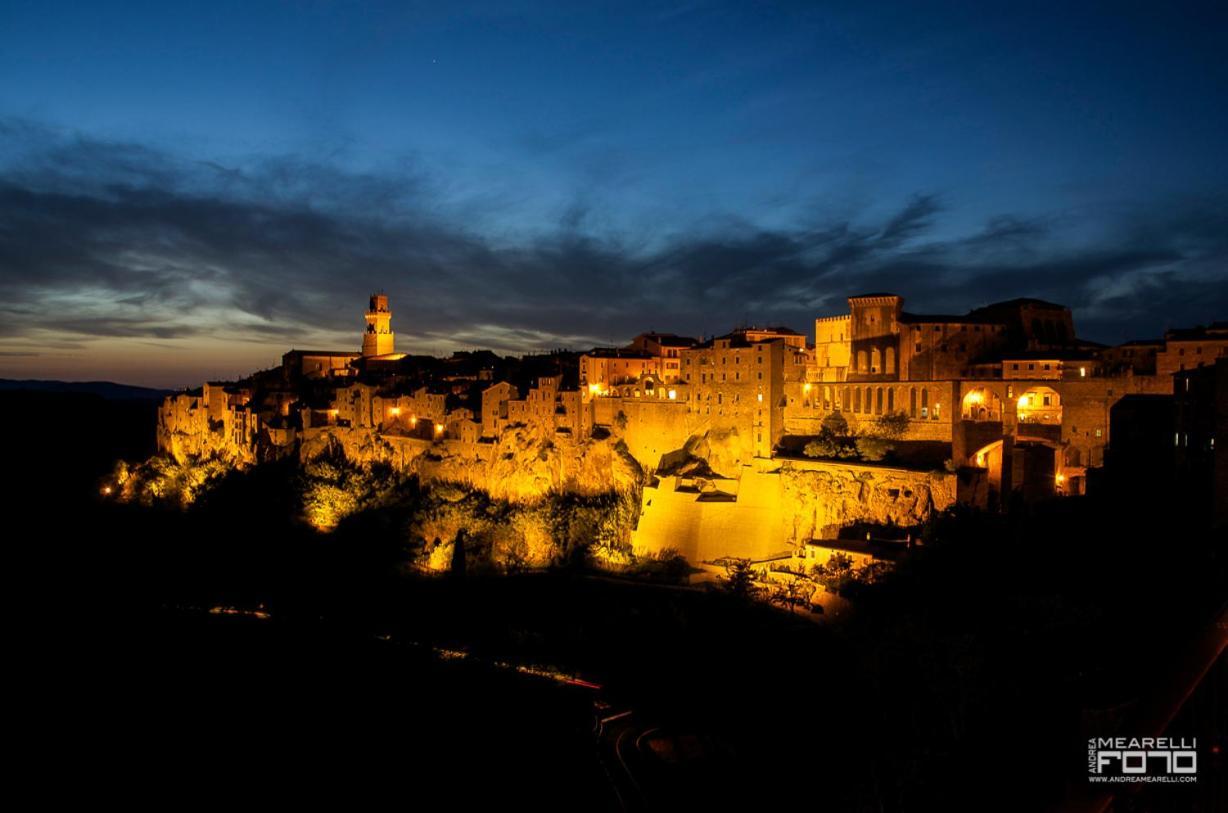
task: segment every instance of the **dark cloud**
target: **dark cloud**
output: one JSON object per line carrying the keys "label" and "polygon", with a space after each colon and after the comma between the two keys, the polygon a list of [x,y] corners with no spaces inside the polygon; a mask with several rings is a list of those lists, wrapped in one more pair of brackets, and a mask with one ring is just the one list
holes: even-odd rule
{"label": "dark cloud", "polygon": [[577,201],[550,235],[521,239],[481,233],[456,214],[425,172],[412,165],[381,173],[360,173],[288,158],[244,162],[182,161],[155,149],[56,133],[24,122],[0,122],[0,336],[17,337],[52,327],[63,336],[164,338],[205,335],[253,341],[285,341],[326,332],[356,332],[365,294],[381,288],[393,295],[398,331],[429,346],[484,345],[505,351],[620,341],[647,327],[693,333],[723,331],[741,320],[790,324],[808,332],[813,316],[841,311],[845,296],[870,289],[900,292],[911,310],[958,312],[1005,297],[1036,296],[1072,305],[1082,334],[1109,341],[1156,334],[1165,327],[1228,314],[1228,211],[1223,200],[1162,201],[1098,225],[1097,238],[1083,237],[1071,220],[989,216],[981,229],[965,236],[939,237],[944,209],[935,196],[919,194],[876,225],[848,218],[792,229],[765,229],[735,217],[715,217],[667,239],[637,244],[590,231],[594,204]]}

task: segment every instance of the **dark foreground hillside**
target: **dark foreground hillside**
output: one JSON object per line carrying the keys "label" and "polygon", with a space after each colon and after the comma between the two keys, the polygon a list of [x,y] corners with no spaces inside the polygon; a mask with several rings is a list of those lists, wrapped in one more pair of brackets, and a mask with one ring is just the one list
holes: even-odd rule
{"label": "dark foreground hillside", "polygon": [[[188,512],[112,505],[94,487],[116,456],[142,457],[152,441],[152,404],[0,393],[5,417],[25,416],[10,512],[21,552],[38,553],[37,599],[23,606],[38,649],[22,708],[30,713],[27,765],[56,795],[180,802],[208,795],[247,799],[396,790],[407,804],[485,799],[549,809],[759,806],[787,801],[839,810],[1048,809],[1086,788],[1085,739],[1098,728],[1123,725],[1227,597],[1223,540],[1157,509],[1106,497],[1050,503],[1004,517],[957,512],[932,525],[923,548],[886,580],[852,597],[856,610],[847,624],[826,626],[729,595],[613,580],[579,566],[518,576],[424,579],[403,573],[407,545],[392,518],[374,511],[321,536],[296,519],[293,464],[278,464],[233,476]],[[1205,742],[1199,784],[1122,795],[1116,810],[1217,810],[1225,799],[1223,659],[1168,731]],[[573,677],[572,683],[526,673],[518,667]]]}

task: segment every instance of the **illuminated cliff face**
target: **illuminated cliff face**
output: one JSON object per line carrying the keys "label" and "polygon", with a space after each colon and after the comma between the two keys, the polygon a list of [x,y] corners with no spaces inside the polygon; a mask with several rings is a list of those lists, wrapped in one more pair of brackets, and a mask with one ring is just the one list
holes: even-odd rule
{"label": "illuminated cliff face", "polygon": [[526,426],[509,429],[494,443],[447,440],[439,441],[380,434],[365,428],[327,427],[304,431],[299,452],[301,461],[311,461],[336,446],[348,460],[364,465],[385,464],[408,476],[416,476],[425,483],[456,483],[489,494],[492,498],[514,502],[529,502],[553,494],[597,495],[610,492],[624,493],[636,490],[643,476],[640,467],[616,439],[571,441]]}

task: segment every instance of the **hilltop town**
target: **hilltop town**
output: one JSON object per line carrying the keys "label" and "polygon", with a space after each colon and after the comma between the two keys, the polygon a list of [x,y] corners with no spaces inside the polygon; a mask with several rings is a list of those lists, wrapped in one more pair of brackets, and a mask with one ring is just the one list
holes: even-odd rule
{"label": "hilltop town", "polygon": [[213,382],[166,398],[158,413],[158,450],[178,461],[221,459],[243,466],[296,453],[304,462],[333,449],[358,464],[382,463],[427,482],[463,484],[500,499],[521,503],[557,494],[632,493],[639,505],[628,540],[636,551],[678,550],[691,561],[788,556],[821,559],[836,551],[869,560],[912,541],[915,530],[936,512],[960,503],[996,511],[1014,502],[1084,494],[1096,488],[1111,455],[1136,465],[1160,448],[1199,497],[1196,509],[1225,521],[1223,456],[1215,456],[1214,436],[1223,434],[1228,390],[1228,323],[1167,332],[1163,338],[1106,346],[1078,338],[1070,308],[1036,299],[1014,299],[953,316],[910,313],[899,295],[878,293],[849,297],[847,313],[816,318],[810,336],[785,327],[745,327],[704,339],[654,332],[638,335],[624,347],[507,358],[488,352],[459,352],[445,359],[397,352],[388,296],[371,296],[360,351],[290,350],[279,366],[234,382]]}

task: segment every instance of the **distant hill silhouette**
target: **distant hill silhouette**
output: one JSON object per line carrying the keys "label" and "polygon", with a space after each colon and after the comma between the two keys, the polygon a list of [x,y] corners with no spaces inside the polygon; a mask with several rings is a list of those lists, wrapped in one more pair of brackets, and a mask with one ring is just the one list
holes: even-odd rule
{"label": "distant hill silhouette", "polygon": [[73,382],[54,380],[22,380],[0,379],[0,391],[25,391],[90,394],[113,400],[144,399],[159,399],[174,391],[129,385],[105,381]]}

